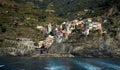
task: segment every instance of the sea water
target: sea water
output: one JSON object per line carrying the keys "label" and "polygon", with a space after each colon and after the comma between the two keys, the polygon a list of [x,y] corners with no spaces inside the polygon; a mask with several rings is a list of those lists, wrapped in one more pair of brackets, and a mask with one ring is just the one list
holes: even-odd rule
{"label": "sea water", "polygon": [[0,57],[0,70],[120,70],[120,59],[114,58],[107,58],[103,59],[99,58],[39,58],[23,57],[10,57],[6,56],[8,57]]}

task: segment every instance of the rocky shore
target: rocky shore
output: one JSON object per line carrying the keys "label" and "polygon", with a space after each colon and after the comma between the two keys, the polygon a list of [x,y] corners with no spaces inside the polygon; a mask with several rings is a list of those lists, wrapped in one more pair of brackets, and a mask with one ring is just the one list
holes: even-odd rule
{"label": "rocky shore", "polygon": [[105,52],[108,50],[103,50],[101,51],[95,48],[93,49],[82,49],[81,51],[77,51],[69,53],[64,53],[66,54],[62,53],[53,53],[41,54],[37,53],[35,54],[36,51],[34,50],[26,50],[11,48],[4,48],[0,49],[0,56],[24,56],[35,57],[39,58],[44,57],[80,57],[84,58],[82,57],[87,58],[120,58],[120,49],[116,49],[111,52]]}
{"label": "rocky shore", "polygon": [[36,58],[47,57],[58,57],[56,58],[61,57],[76,57],[74,55],[70,54],[38,54],[31,56]]}

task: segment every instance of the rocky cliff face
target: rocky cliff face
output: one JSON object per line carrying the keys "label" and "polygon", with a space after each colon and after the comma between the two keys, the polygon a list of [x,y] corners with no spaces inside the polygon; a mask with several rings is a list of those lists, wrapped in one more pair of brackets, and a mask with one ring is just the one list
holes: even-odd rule
{"label": "rocky cliff face", "polygon": [[55,53],[59,54],[64,53],[68,53],[72,54],[76,56],[87,57],[100,57],[107,56],[111,57],[120,56],[120,43],[119,45],[120,40],[118,41],[113,38],[112,39],[109,35],[105,35],[108,37],[104,38],[106,37],[100,37],[94,36],[96,37],[90,37],[90,36],[86,38],[82,38],[78,41],[77,42],[77,43],[68,42],[64,43],[56,44],[58,43],[53,44],[53,46],[49,49],[49,53],[53,53],[51,54]]}

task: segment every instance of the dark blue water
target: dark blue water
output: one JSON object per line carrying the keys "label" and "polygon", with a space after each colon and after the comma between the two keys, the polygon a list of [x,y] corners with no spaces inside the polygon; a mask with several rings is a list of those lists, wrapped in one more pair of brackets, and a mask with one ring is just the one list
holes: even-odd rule
{"label": "dark blue water", "polygon": [[106,58],[108,59],[91,58],[37,58],[21,57],[0,57],[0,70],[120,70],[120,59],[116,59],[110,58],[112,59],[108,58],[110,59]]}

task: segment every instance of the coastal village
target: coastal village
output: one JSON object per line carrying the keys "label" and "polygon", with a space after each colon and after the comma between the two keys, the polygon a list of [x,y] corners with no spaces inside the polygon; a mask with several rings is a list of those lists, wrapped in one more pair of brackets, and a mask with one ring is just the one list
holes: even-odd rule
{"label": "coastal village", "polygon": [[47,48],[51,47],[51,45],[55,42],[60,43],[66,41],[68,39],[69,35],[71,35],[74,30],[78,30],[81,32],[78,34],[85,35],[86,38],[89,34],[91,32],[89,31],[98,30],[98,31],[101,36],[104,32],[105,33],[107,32],[102,29],[102,24],[107,22],[108,21],[104,19],[103,21],[98,20],[98,21],[92,18],[86,18],[88,19],[79,20],[75,20],[67,22],[64,22],[59,25],[52,26],[49,22],[48,26],[37,26],[37,30],[38,29],[44,33],[48,35],[44,41],[39,41],[38,44],[39,45],[38,48],[42,48],[49,49]]}
{"label": "coastal village", "polygon": [[[54,44],[52,43],[62,43],[68,40],[69,36],[73,34],[72,33],[76,31],[76,30],[80,32],[77,34],[81,35],[85,35],[83,36],[87,38],[89,36],[90,32],[97,30],[100,35],[102,36],[103,33],[107,33],[105,32],[107,31],[103,30],[102,24],[106,23],[107,21],[106,19],[100,20],[98,20],[94,18],[87,18],[85,19],[77,20],[77,19],[72,21],[64,22],[59,25],[54,25],[54,26],[50,23],[46,26],[37,26],[36,29],[38,29],[41,33],[42,31],[44,35],[47,35],[45,40],[41,41],[38,41],[37,44],[39,45],[35,46],[34,43],[36,43],[31,40],[26,38],[17,38],[13,40],[12,39],[10,40],[5,39],[7,40],[5,40],[7,44],[13,43],[12,44],[11,46],[13,46],[17,45],[17,48],[21,48],[25,49],[23,48],[31,49],[35,49],[39,50],[39,53],[42,54],[46,54],[48,49]],[[14,52],[9,53],[12,55],[16,55],[16,53]],[[23,53],[27,50],[23,50],[19,53],[25,54]]]}
{"label": "coastal village", "polygon": [[[44,40],[40,40],[36,42],[31,40],[32,39],[26,38],[19,38],[9,39],[5,39],[4,42],[6,43],[5,46],[5,47],[16,46],[13,48],[9,48],[3,49],[0,53],[15,56],[21,55],[23,56],[27,55],[27,56],[32,54],[32,56],[35,51],[39,51],[34,55],[39,54],[37,55],[44,54],[42,55],[50,54],[48,55],[53,56],[48,52],[50,48],[54,47],[54,43],[59,44],[67,43],[68,42],[73,43],[71,42],[76,43],[78,42],[73,38],[75,37],[74,34],[75,32],[79,37],[79,39],[84,39],[89,37],[94,38],[92,35],[89,34],[93,34],[96,32],[94,32],[95,30],[98,34],[99,36],[98,35],[98,39],[99,37],[100,36],[101,39],[104,34],[107,34],[107,32],[104,27],[103,25],[105,25],[108,21],[109,20],[102,18],[104,19],[94,18],[85,18],[83,19],[78,19],[80,20],[76,19],[71,21],[65,22],[63,22],[59,25],[52,25],[51,23],[47,23],[49,24],[45,26],[36,26],[36,29],[40,31],[38,32],[42,32],[43,36],[44,34],[46,38]],[[119,50],[120,49],[116,50],[118,53],[119,55]],[[66,57],[70,52],[68,54],[63,52],[62,54],[67,54]],[[80,43],[82,44],[81,40],[80,42],[79,40],[79,45]],[[76,49],[74,50],[78,50],[81,48],[79,47],[80,48]],[[67,46],[65,46],[68,48],[71,48]],[[60,48],[61,48],[63,47],[58,47]],[[37,45],[34,44],[36,43]],[[7,51],[9,52],[4,52]],[[57,56],[59,55],[54,55]],[[61,56],[60,54],[59,57]],[[84,46],[83,44],[82,46]],[[57,47],[59,46],[55,46]],[[56,54],[55,52],[54,54]],[[83,54],[82,56],[84,56]],[[86,57],[88,57],[87,55]],[[73,41],[70,41],[71,40]]]}
{"label": "coastal village", "polygon": [[[2,51],[0,52],[2,54],[4,53],[4,54],[7,54],[7,55],[17,56],[20,55],[21,56],[22,55],[23,56],[24,55],[24,56],[27,55],[28,56],[28,55],[33,55],[36,57],[38,55],[38,56],[40,55],[43,54],[43,55],[46,55],[50,57],[50,56],[53,56],[54,57],[54,56],[58,56],[59,57],[61,56],[62,57],[66,56],[66,57],[69,57],[70,56],[70,57],[74,57],[70,55],[69,54],[71,54],[71,50],[72,50],[72,52],[74,52],[75,51],[75,53],[72,53],[74,55],[76,56],[76,50],[78,52],[82,51],[82,53],[81,54],[79,54],[80,56],[84,56],[84,57],[92,57],[88,55],[95,55],[96,56],[106,55],[106,52],[108,53],[111,53],[112,52],[113,54],[115,54],[115,55],[119,55],[119,49],[113,50],[114,48],[111,47],[109,46],[106,49],[110,51],[97,51],[97,50],[99,50],[99,49],[94,49],[95,47],[92,47],[92,49],[89,49],[89,48],[91,48],[91,47],[89,47],[89,45],[91,46],[92,44],[87,44],[87,42],[93,43],[93,45],[95,45],[98,44],[99,46],[104,45],[100,43],[103,43],[104,41],[100,41],[104,39],[104,34],[107,34],[107,31],[105,29],[103,25],[107,24],[109,22],[108,19],[103,18],[103,19],[99,19],[99,18],[84,18],[84,19],[75,19],[76,20],[68,21],[68,22],[63,22],[60,25],[52,25],[52,23],[48,23],[48,25],[45,26],[36,26],[36,28],[38,30],[38,32],[42,32],[43,35],[45,35],[45,39],[44,40],[39,40],[36,42],[28,38],[13,38],[13,39],[6,39],[3,41],[7,44],[5,44],[5,47],[10,47],[5,49],[2,49]],[[105,42],[105,46],[107,46],[107,45],[111,45],[112,41],[109,41],[109,39],[106,40],[107,42]],[[62,54],[68,54],[63,56],[61,55],[58,56],[58,54],[61,54],[59,53],[60,51],[62,52]],[[80,41],[77,41],[77,39],[73,38],[77,36],[79,36],[78,38],[79,38],[78,40],[80,40]],[[101,48],[101,50],[104,50],[105,48],[104,47],[98,47],[98,48]],[[84,46],[88,45],[88,47],[87,48],[84,48]],[[51,54],[51,50],[50,49],[52,48],[55,48],[52,50],[52,54]],[[95,38],[95,40],[98,40],[98,43],[96,43],[97,41],[94,41],[94,38]],[[80,44],[82,44],[83,42],[85,42],[85,44],[81,45]],[[88,50],[89,49],[88,53],[86,52],[86,50]],[[96,34],[96,31],[98,35],[96,35],[96,36],[94,34]],[[16,46],[12,48],[10,46]],[[64,50],[61,51],[62,48],[64,48]],[[91,41],[89,40],[89,38],[91,38]],[[77,45],[77,42],[79,43],[79,45]],[[37,53],[34,53],[35,51],[37,51]],[[67,44],[71,44],[67,46]],[[70,50],[67,52],[68,49]],[[77,35],[74,35],[74,34],[77,34]],[[75,46],[74,46],[74,43],[75,43]],[[60,45],[60,44],[63,44],[63,45]],[[46,57],[46,56],[43,56],[43,57]],[[98,39],[96,39],[97,37]],[[66,50],[65,48],[67,48]],[[83,50],[81,50],[82,48]],[[5,51],[7,51],[6,53]],[[112,40],[112,37],[111,40]],[[59,48],[59,49],[56,48]],[[54,54],[54,55],[51,55]],[[87,40],[88,39],[88,41]]]}
{"label": "coastal village", "polygon": [[[77,5],[77,1],[75,1],[75,4],[72,0],[69,2],[68,0],[68,2],[64,0],[63,5],[68,6],[64,8],[60,3],[60,6],[57,5],[57,0],[55,0],[55,5],[53,2],[49,1],[37,1],[41,4],[37,4],[36,2],[28,1],[23,1],[24,5],[20,3],[15,0],[11,1],[7,0],[3,1],[0,1],[0,11],[1,9],[0,14],[1,21],[0,22],[0,37],[1,35],[0,42],[0,54],[3,55],[11,55],[15,56],[20,55],[26,56],[24,55],[44,54],[53,54],[66,53],[80,56],[78,55],[89,55],[93,56],[102,55],[112,55],[119,55],[120,53],[120,43],[119,45],[120,37],[119,26],[120,21],[119,16],[120,14],[118,5],[114,6],[110,5],[110,7],[106,9],[104,9],[105,6],[101,7],[102,3],[106,4],[106,2],[104,1],[99,3],[95,5],[97,7],[92,6],[93,2],[92,1],[89,7],[85,5],[82,6],[84,7],[78,6],[83,4],[79,3],[76,9],[76,6],[72,6],[72,3]],[[44,3],[45,4],[45,8],[41,8],[41,7]],[[58,8],[62,8],[60,9],[58,11]],[[67,8],[67,7],[71,7],[72,8]],[[83,3],[84,5],[84,0]],[[71,4],[69,5],[66,4]],[[41,5],[39,6],[36,5]]]}
{"label": "coastal village", "polygon": [[120,70],[120,0],[0,0],[0,70]]}

